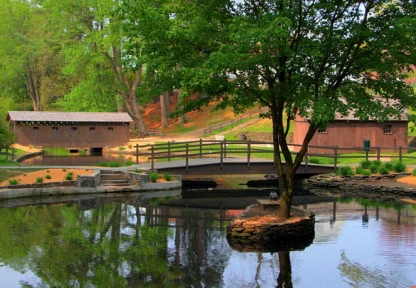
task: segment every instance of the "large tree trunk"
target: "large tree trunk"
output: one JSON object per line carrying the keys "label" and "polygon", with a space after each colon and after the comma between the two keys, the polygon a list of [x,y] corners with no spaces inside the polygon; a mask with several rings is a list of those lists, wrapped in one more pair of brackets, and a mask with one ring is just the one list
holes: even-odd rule
{"label": "large tree trunk", "polygon": [[169,123],[168,122],[168,114],[170,113],[169,106],[169,92],[164,92],[164,93],[160,95],[161,114],[162,129],[168,127]]}
{"label": "large tree trunk", "polygon": [[33,110],[36,111],[40,111],[41,109],[39,87],[38,78],[35,72],[31,69],[27,67],[26,70],[25,80],[26,82],[26,88],[28,95],[32,101]]}

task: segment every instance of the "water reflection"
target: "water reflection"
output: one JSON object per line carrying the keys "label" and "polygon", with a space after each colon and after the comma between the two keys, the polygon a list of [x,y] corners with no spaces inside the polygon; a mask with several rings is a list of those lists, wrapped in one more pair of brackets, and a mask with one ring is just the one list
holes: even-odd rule
{"label": "water reflection", "polygon": [[[416,284],[416,231],[416,206],[366,203],[352,200],[336,202],[299,203],[316,213],[315,240],[302,251],[254,252],[240,252],[232,249],[227,242],[225,228],[230,222],[251,200],[230,201],[226,199],[184,199],[175,197],[163,198],[147,198],[140,194],[130,194],[117,197],[103,195],[78,198],[56,198],[55,204],[38,205],[34,198],[29,206],[19,206],[26,202],[1,202],[0,214],[0,287],[19,287],[23,285],[36,287],[251,287],[409,287]],[[362,213],[368,214],[368,227],[362,228]],[[206,203],[206,207],[194,207],[193,203]]]}

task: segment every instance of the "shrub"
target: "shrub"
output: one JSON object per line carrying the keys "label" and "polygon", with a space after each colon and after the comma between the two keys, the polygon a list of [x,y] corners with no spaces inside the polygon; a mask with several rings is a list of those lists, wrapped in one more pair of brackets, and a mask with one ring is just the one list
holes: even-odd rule
{"label": "shrub", "polygon": [[43,178],[41,177],[37,177],[36,179],[36,183],[43,183]]}
{"label": "shrub", "polygon": [[360,167],[362,167],[364,169],[369,169],[371,165],[371,161],[367,160],[365,160],[360,163]]}
{"label": "shrub", "polygon": [[134,172],[137,173],[142,173],[145,171],[141,169],[135,169]]}
{"label": "shrub", "polygon": [[130,160],[128,160],[125,162],[125,166],[130,166],[134,164],[134,162]]}
{"label": "shrub", "polygon": [[371,172],[366,169],[365,169],[360,166],[358,167],[356,167],[356,174],[365,175],[371,175]]}
{"label": "shrub", "polygon": [[373,175],[374,174],[377,173],[379,169],[379,167],[373,164],[374,165],[371,165],[369,169]]}
{"label": "shrub", "polygon": [[403,172],[406,170],[406,165],[402,163],[398,162],[395,162],[393,165],[393,170],[398,173]]}
{"label": "shrub", "polygon": [[63,172],[67,171],[65,170],[67,169],[62,169]]}
{"label": "shrub", "polygon": [[121,166],[120,162],[116,161],[112,161],[108,163],[109,167],[120,167]]}
{"label": "shrub", "polygon": [[394,170],[393,169],[393,163],[389,162],[385,162],[383,165],[384,167],[390,171]]}
{"label": "shrub", "polygon": [[349,166],[344,166],[337,168],[336,173],[338,175],[346,176],[350,175],[354,175],[354,173],[351,167]]}
{"label": "shrub", "polygon": [[167,181],[171,181],[172,178],[170,174],[166,172],[163,174],[163,178]]}
{"label": "shrub", "polygon": [[127,146],[129,147],[127,148],[132,149],[133,146],[131,144]]}
{"label": "shrub", "polygon": [[319,158],[313,157],[312,156],[309,160],[309,163],[320,164],[322,164],[319,162],[321,162]]}
{"label": "shrub", "polygon": [[372,163],[373,166],[380,167],[382,163],[380,162],[382,161],[376,160],[375,159]]}
{"label": "shrub", "polygon": [[154,172],[150,172],[152,173],[149,173],[149,178],[150,182],[154,182],[153,183],[157,181],[158,177],[158,173]]}
{"label": "shrub", "polygon": [[119,151],[127,150],[126,149],[126,148],[122,146],[120,148],[119,146]]}
{"label": "shrub", "polygon": [[416,169],[413,169],[412,174],[411,172],[412,176],[416,176]]}
{"label": "shrub", "polygon": [[380,167],[379,168],[379,173],[382,175],[390,174],[388,173],[391,171],[384,166],[382,166]]}
{"label": "shrub", "polygon": [[68,173],[65,177],[66,180],[68,181],[72,181],[73,179],[73,174],[72,173]]}
{"label": "shrub", "polygon": [[9,185],[17,185],[18,184],[18,180],[16,179],[12,179],[10,180],[9,181]]}
{"label": "shrub", "polygon": [[51,175],[48,174],[44,177],[47,179],[51,179]]}

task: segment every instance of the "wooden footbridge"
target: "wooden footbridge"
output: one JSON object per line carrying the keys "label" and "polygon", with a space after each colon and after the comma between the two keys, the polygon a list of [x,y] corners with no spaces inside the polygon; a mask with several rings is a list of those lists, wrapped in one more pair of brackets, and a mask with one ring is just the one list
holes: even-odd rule
{"label": "wooden footbridge", "polygon": [[[238,174],[276,174],[276,168],[273,159],[273,148],[271,143],[255,141],[237,141],[215,140],[198,140],[200,141],[178,142],[169,142],[161,144],[149,145],[136,145],[136,163],[139,168],[161,172],[168,172],[172,174],[191,175],[207,175]],[[305,162],[297,169],[297,174],[306,174],[310,175],[333,172],[337,165],[320,165],[308,163],[308,157],[305,157]]]}

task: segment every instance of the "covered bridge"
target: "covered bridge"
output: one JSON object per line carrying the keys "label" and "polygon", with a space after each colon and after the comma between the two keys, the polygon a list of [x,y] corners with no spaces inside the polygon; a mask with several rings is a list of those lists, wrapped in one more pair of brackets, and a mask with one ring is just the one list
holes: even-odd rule
{"label": "covered bridge", "polygon": [[123,145],[129,141],[129,125],[132,120],[130,116],[126,113],[85,112],[54,112],[32,111],[9,111],[6,120],[9,122],[11,130],[16,134],[16,143],[26,146],[55,147],[74,148],[78,149],[87,148],[92,148],[101,149],[107,146],[118,146]]}

